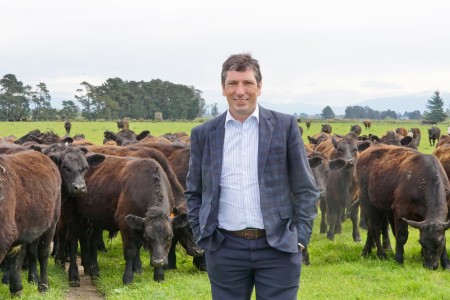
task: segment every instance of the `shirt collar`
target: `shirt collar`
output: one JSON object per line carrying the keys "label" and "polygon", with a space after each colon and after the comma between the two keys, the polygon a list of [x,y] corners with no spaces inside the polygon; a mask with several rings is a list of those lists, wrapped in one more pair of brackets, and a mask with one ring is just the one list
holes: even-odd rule
{"label": "shirt collar", "polygon": [[[255,117],[258,124],[259,122],[259,104],[257,104],[255,109],[254,111],[246,120],[250,119],[251,117]],[[236,121],[237,121],[231,114],[229,108],[227,111],[225,123],[226,123],[231,120]]]}

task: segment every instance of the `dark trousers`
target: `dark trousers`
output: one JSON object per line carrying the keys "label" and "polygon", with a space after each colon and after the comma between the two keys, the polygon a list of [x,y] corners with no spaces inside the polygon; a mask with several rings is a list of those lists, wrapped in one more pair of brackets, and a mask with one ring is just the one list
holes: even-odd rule
{"label": "dark trousers", "polygon": [[255,286],[256,300],[290,300],[297,299],[297,293],[300,281],[301,263],[302,259],[301,250],[297,253],[289,253],[280,251],[271,247],[268,243],[265,237],[253,240],[249,240],[239,237],[234,236],[222,231],[225,237],[225,239],[216,251],[205,251],[205,255],[209,279],[211,284],[212,299],[217,300],[239,300],[250,299]]}

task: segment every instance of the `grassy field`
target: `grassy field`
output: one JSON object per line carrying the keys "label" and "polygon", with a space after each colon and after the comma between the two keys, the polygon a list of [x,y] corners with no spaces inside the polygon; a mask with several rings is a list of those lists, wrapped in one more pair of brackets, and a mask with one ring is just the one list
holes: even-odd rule
{"label": "grassy field", "polygon": [[[325,235],[319,233],[319,215],[314,228],[309,250],[311,265],[303,266],[300,291],[297,299],[450,299],[450,272],[442,269],[431,271],[423,268],[418,239],[418,230],[411,228],[408,241],[405,246],[405,263],[401,266],[396,264],[393,259],[393,253],[388,253],[388,260],[379,260],[374,253],[368,259],[361,256],[363,244],[353,242],[351,235],[351,222],[346,220],[343,227],[343,233],[336,236],[334,242],[328,241]],[[95,282],[99,291],[109,299],[125,300],[132,299],[211,299],[207,274],[196,270],[192,263],[192,258],[185,255],[184,249],[178,248],[178,270],[166,271],[166,282],[159,283],[153,282],[153,271],[149,264],[149,254],[143,254],[144,272],[136,276],[132,285],[122,286],[122,276],[124,265],[120,236],[107,243],[108,253],[99,253],[99,261],[101,278]],[[50,291],[45,295],[39,295],[36,286],[26,283],[26,274],[23,273],[24,299],[63,299],[65,290],[69,289],[66,274],[54,266],[51,260],[49,273],[50,279]],[[63,122],[30,123],[0,123],[0,136],[14,135],[18,138],[33,129],[44,131],[51,130],[60,135],[64,135]],[[362,134],[372,133],[381,136],[388,130],[393,130],[398,127],[410,128],[419,127],[423,136],[419,151],[430,154],[434,148],[428,144],[427,126],[421,125],[417,122],[403,122],[374,122],[370,130],[363,129]],[[183,131],[188,132],[201,122],[175,123],[130,122],[130,129],[138,133],[143,130],[150,130],[152,135],[158,136],[165,133]],[[84,133],[87,139],[97,144],[101,144],[104,130],[118,131],[115,122],[72,122],[72,134]],[[344,134],[348,132],[352,124],[358,124],[363,127],[361,121],[352,122],[330,122],[333,128],[333,133]],[[313,135],[319,132],[322,121],[313,121],[311,129],[307,131],[304,123],[300,123],[305,129],[303,138],[307,143],[307,135]],[[0,285],[0,299],[9,298],[8,286]],[[439,124],[442,133],[446,134],[447,124]],[[366,232],[361,230],[363,241],[366,237]],[[391,236],[393,246],[395,242]]]}

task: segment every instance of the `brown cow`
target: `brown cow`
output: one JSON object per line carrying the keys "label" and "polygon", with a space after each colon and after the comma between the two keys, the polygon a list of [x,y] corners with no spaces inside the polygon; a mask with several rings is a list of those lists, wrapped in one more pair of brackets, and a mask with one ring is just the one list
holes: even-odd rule
{"label": "brown cow", "polygon": [[411,128],[408,134],[411,133],[413,138],[417,141],[417,145],[420,146],[421,132],[419,128],[414,128],[416,127],[412,128]]}
{"label": "brown cow", "polygon": [[77,211],[81,217],[88,218],[92,226],[92,236],[89,240],[89,251],[87,267],[89,273],[94,279],[99,273],[97,255],[98,244],[103,230],[113,232],[120,231],[122,240],[125,263],[125,268],[123,276],[123,284],[130,284],[133,280],[134,272],[142,273],[142,263],[139,255],[142,244],[150,252],[150,263],[154,268],[154,281],[164,281],[164,273],[162,267],[167,264],[167,257],[173,237],[173,231],[172,226],[178,226],[176,216],[172,223],[170,215],[175,205],[168,178],[160,164],[155,159],[145,159],[129,157],[106,156],[105,162],[94,168],[90,168],[86,176],[88,194],[77,199]]}
{"label": "brown cow", "polygon": [[371,121],[367,120],[365,120],[364,119],[363,124],[365,127],[365,129],[370,129],[371,127]]}
{"label": "brown cow", "polygon": [[0,197],[0,219],[2,223],[0,227],[0,261],[4,260],[6,268],[9,272],[9,288],[12,295],[21,295],[22,288],[20,269],[24,251],[14,251],[15,247],[27,244],[31,244],[35,256],[28,258],[35,262],[38,257],[40,264],[40,275],[38,281],[38,291],[45,292],[48,288],[47,264],[50,251],[50,247],[60,213],[61,207],[61,179],[57,168],[48,157],[41,153],[29,150],[7,155],[0,155],[0,180],[1,184]]}
{"label": "brown cow", "polygon": [[402,127],[397,128],[395,129],[395,133],[396,133],[404,137],[407,136],[408,131],[404,128]]}
{"label": "brown cow", "polygon": [[309,130],[311,125],[311,121],[307,121],[306,124],[307,130]]}
{"label": "brown cow", "polygon": [[422,254],[424,266],[431,269],[437,269],[441,260],[442,267],[448,269],[450,266],[445,245],[445,230],[449,228],[450,224],[447,220],[449,182],[443,168],[436,157],[424,154],[409,148],[379,144],[372,146],[360,154],[356,167],[361,204],[365,209],[369,229],[363,255],[369,255],[375,242],[377,249],[377,255],[381,258],[386,258],[385,251],[380,242],[380,231],[387,217],[392,228],[396,239],[396,247],[395,260],[401,264],[404,260],[404,246],[408,237],[408,225],[419,229],[420,233],[419,241],[422,246]]}

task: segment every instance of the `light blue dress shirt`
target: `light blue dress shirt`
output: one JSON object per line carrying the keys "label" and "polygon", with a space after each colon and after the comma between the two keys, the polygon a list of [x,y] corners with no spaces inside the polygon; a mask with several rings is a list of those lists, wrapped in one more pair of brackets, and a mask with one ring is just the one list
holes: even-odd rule
{"label": "light blue dress shirt", "polygon": [[260,195],[258,179],[258,152],[259,130],[259,106],[257,105],[255,111],[242,123],[234,119],[228,109],[225,124],[225,133],[223,159],[220,183],[221,191],[218,218],[218,227],[230,231],[241,230],[247,228],[257,228],[264,229],[264,226],[260,203]]}

